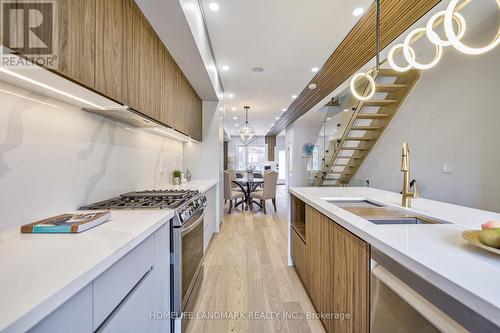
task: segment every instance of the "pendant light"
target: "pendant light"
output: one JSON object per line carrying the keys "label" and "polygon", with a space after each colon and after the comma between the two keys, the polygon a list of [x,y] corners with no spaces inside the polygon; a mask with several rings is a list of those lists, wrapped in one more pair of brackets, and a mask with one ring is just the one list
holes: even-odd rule
{"label": "pendant light", "polygon": [[[355,98],[359,100],[364,101],[371,99],[374,95],[376,90],[375,80],[373,79],[372,74],[373,70],[365,73],[358,73],[351,78],[350,86],[351,92]],[[375,74],[377,74],[379,70],[380,66],[380,0],[376,0],[376,65]],[[359,78],[363,78],[368,81],[369,91],[367,95],[363,95],[359,93],[356,89],[356,83]]]}
{"label": "pendant light", "polygon": [[245,106],[246,120],[244,124],[238,129],[239,137],[243,144],[247,145],[254,141],[256,138],[256,134],[254,130],[248,123],[248,112],[250,108],[249,106]]}
{"label": "pendant light", "polygon": [[[444,17],[444,26],[446,35],[449,41],[454,48],[461,52],[465,54],[472,55],[477,55],[485,53],[493,49],[500,44],[500,25],[498,31],[495,37],[491,43],[483,47],[476,48],[470,47],[466,45],[460,41],[460,33],[456,36],[453,26],[453,16],[455,12],[455,9],[458,3],[458,0],[451,0],[446,10]],[[500,8],[500,0],[496,0],[499,10]]]}

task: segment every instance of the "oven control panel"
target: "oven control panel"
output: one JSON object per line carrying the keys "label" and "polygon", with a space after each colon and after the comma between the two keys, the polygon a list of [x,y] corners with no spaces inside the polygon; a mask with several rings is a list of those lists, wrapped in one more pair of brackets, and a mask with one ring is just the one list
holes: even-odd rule
{"label": "oven control panel", "polygon": [[179,211],[179,217],[182,223],[186,221],[196,212],[202,207],[206,206],[206,200],[207,202],[206,196],[203,195],[196,198],[193,200],[187,205]]}

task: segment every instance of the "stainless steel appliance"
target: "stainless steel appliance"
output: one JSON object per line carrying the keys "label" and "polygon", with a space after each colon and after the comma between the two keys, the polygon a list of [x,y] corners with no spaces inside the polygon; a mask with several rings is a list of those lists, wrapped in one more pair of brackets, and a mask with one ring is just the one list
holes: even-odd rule
{"label": "stainless steel appliance", "polygon": [[182,331],[183,312],[189,312],[196,298],[203,279],[204,224],[205,208],[207,200],[205,196],[196,191],[184,190],[180,191],[165,190],[129,192],[112,199],[99,202],[80,208],[85,210],[100,209],[174,209],[175,213],[171,225],[171,298],[172,312],[176,319],[172,321],[173,331],[178,332]]}
{"label": "stainless steel appliance", "polygon": [[[411,278],[411,275],[397,269],[393,270],[394,266],[390,265],[383,266],[389,261],[381,263],[375,261],[373,255],[377,254],[377,250],[372,250],[370,293],[370,333],[412,333],[416,332],[427,333],[437,333],[441,332],[454,333],[462,333],[469,332],[440,309],[395,275],[402,272],[405,279]],[[426,288],[429,293],[431,289]]]}
{"label": "stainless steel appliance", "polygon": [[177,210],[173,223],[172,242],[173,246],[172,250],[173,258],[173,284],[172,288],[173,302],[173,306],[172,311],[180,318],[183,312],[189,312],[195,300],[203,278],[203,269],[204,219],[205,213],[206,197],[200,196],[191,201],[181,209]]}

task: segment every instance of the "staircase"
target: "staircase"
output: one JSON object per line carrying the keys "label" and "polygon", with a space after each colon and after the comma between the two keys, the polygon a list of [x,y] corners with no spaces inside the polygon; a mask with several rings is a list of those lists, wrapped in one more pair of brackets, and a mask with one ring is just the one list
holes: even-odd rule
{"label": "staircase", "polygon": [[[351,96],[348,104],[353,113],[341,138],[330,141],[321,165],[321,170],[315,175],[314,186],[344,186],[348,184],[356,173],[398,110],[420,76],[420,71],[413,69],[403,73],[388,69],[380,69],[376,78],[376,94],[370,100],[360,101]],[[369,88],[367,82],[357,87],[359,91],[367,93]]]}

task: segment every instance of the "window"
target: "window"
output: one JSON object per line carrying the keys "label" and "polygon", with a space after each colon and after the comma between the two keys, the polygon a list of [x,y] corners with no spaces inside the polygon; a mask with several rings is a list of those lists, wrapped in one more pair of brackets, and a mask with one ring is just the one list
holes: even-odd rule
{"label": "window", "polygon": [[312,156],[308,163],[307,170],[311,171],[315,170],[314,171],[320,170],[320,165],[319,150],[319,146],[315,146],[313,152]]}
{"label": "window", "polygon": [[245,170],[246,168],[246,147],[244,146],[238,146],[237,149],[237,170]]}
{"label": "window", "polygon": [[248,166],[254,165],[257,170],[264,171],[264,165],[267,160],[267,146],[265,145],[244,146],[240,145],[242,146],[238,146],[237,155],[237,170],[246,170]]}

